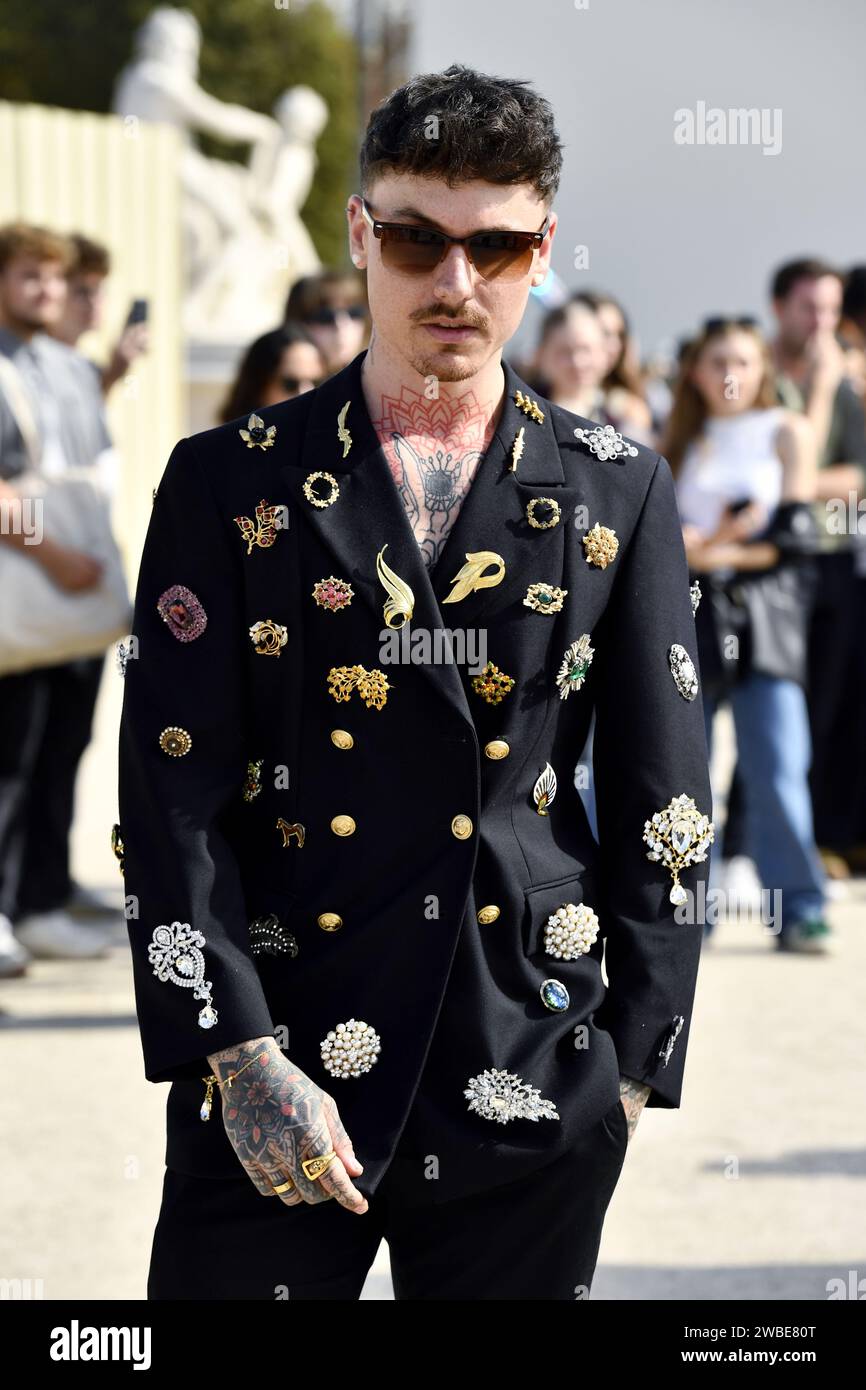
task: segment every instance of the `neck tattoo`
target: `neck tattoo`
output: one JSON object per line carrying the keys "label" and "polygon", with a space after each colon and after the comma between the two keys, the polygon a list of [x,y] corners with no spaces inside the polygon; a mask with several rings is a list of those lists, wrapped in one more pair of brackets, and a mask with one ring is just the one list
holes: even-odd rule
{"label": "neck tattoo", "polygon": [[442,397],[432,400],[404,386],[398,398],[383,396],[373,423],[426,565],[431,568],[436,562],[495,431],[498,412],[490,402],[481,403],[472,389],[458,397]]}

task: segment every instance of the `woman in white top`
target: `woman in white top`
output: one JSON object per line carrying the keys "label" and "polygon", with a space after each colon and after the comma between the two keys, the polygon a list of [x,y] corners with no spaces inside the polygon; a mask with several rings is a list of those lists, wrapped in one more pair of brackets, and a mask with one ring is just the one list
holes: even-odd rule
{"label": "woman in white top", "polygon": [[808,605],[815,523],[810,504],[815,492],[816,447],[809,421],[777,405],[769,351],[753,319],[710,320],[684,353],[663,449],[674,473],[688,563],[704,594],[696,615],[696,640],[709,745],[714,715],[721,698],[730,700],[735,724],[748,844],[763,884],[762,913],[781,949],[824,952],[829,929],[823,917],[825,875],[814,842],[809,779],[811,747],[805,692]]}

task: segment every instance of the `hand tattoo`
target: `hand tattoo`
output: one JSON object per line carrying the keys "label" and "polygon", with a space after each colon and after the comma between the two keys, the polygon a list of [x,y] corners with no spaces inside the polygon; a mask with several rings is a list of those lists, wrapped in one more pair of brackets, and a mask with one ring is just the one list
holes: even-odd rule
{"label": "hand tattoo", "polygon": [[628,1125],[628,1140],[630,1141],[651,1089],[649,1085],[621,1075],[620,1080],[620,1101],[625,1108]]}
{"label": "hand tattoo", "polygon": [[[241,1164],[260,1193],[272,1197],[274,1187],[291,1177],[296,1190],[279,1195],[286,1204],[319,1203],[334,1197],[350,1210],[366,1210],[368,1205],[353,1186],[341,1158],[354,1158],[351,1141],[343,1126],[334,1099],[282,1054],[272,1038],[248,1041],[215,1054],[208,1059],[220,1082],[223,1123]],[[336,1149],[338,1157],[318,1180],[306,1178],[301,1161],[324,1154]]]}

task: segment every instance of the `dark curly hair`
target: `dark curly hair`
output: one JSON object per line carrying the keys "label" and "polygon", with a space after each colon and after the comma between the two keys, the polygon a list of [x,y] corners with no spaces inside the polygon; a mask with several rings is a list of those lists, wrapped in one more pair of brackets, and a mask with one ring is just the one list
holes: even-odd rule
{"label": "dark curly hair", "polygon": [[392,171],[441,178],[451,186],[477,179],[499,184],[528,183],[534,187],[540,200],[549,206],[558,189],[562,164],[562,150],[549,101],[531,89],[528,81],[494,77],[454,63],[443,72],[418,75],[389,95],[371,114],[359,156],[361,193],[366,197],[379,174]]}

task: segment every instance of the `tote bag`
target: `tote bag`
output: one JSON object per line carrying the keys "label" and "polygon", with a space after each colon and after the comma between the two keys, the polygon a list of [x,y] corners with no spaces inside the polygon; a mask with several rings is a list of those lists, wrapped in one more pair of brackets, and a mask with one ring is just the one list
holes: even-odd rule
{"label": "tote bag", "polygon": [[0,540],[0,675],[97,655],[130,630],[132,611],[120,552],[112,533],[109,500],[99,483],[97,467],[69,468],[63,476],[47,478],[32,466],[38,458],[38,440],[18,372],[9,358],[0,357],[0,380],[31,460],[31,468],[7,481],[21,503],[1,502],[4,525],[22,524],[38,538],[41,533],[61,544],[90,555],[104,566],[99,583],[91,589],[73,592],[58,587],[28,550],[36,551],[36,544],[19,550]]}

